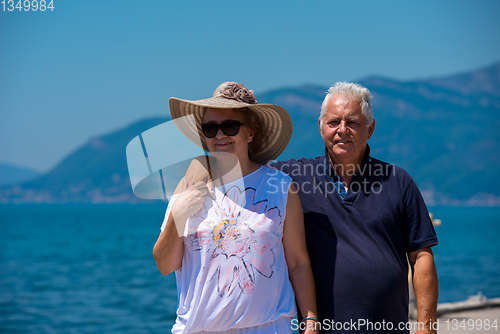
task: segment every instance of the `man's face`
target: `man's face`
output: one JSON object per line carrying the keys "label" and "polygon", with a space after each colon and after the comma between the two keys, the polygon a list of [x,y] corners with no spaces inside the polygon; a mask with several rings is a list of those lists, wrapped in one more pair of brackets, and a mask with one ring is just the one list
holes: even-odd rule
{"label": "man's face", "polygon": [[334,95],[328,100],[327,107],[327,112],[323,119],[323,125],[319,121],[320,132],[333,162],[337,164],[360,164],[363,160],[367,142],[371,137],[373,133],[375,125],[375,120],[368,126],[366,117],[362,114],[360,101],[352,100],[343,95]]}

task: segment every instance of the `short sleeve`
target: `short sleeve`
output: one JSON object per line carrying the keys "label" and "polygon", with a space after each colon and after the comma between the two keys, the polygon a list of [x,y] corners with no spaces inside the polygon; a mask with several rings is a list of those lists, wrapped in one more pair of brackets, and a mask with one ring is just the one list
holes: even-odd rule
{"label": "short sleeve", "polygon": [[163,232],[166,226],[168,219],[168,217],[170,213],[172,206],[175,201],[175,200],[178,196],[179,195],[175,195],[171,197],[171,199],[168,204],[164,219],[162,224],[160,228],[161,230],[161,232]]}
{"label": "short sleeve", "polygon": [[409,253],[426,247],[438,245],[437,237],[425,203],[420,192],[413,180],[412,179],[405,191],[403,200],[404,202],[404,209],[402,222],[403,234],[405,245],[405,251]]}

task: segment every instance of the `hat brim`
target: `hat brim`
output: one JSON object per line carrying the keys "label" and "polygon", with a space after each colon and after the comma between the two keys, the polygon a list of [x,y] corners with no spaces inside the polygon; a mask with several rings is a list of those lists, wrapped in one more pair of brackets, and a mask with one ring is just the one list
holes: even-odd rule
{"label": "hat brim", "polygon": [[[172,97],[169,101],[170,110],[172,118],[177,127],[187,138],[198,146],[205,141],[201,128],[205,108],[217,108],[232,109],[249,108],[260,118],[264,129],[263,131],[266,138],[265,145],[255,152],[250,158],[254,162],[264,164],[277,158],[286,148],[292,136],[293,128],[291,117],[285,109],[277,105],[271,104],[250,104],[220,97],[206,99],[194,101],[184,100]],[[195,122],[189,121],[188,115],[193,115]],[[202,149],[206,149],[202,144]]]}

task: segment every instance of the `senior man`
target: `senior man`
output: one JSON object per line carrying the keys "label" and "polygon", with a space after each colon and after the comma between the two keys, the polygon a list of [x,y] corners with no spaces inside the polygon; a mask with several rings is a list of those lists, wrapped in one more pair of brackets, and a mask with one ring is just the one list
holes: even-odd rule
{"label": "senior man", "polygon": [[408,260],[413,274],[413,283],[417,301],[418,322],[426,325],[418,328],[417,333],[434,333],[438,293],[438,281],[431,246],[437,245],[437,239],[424,202],[417,187],[409,175],[401,168],[372,158],[367,143],[375,130],[369,90],[355,83],[338,83],[329,89],[322,106],[318,122],[321,135],[325,143],[325,155],[312,159],[304,159],[275,162],[273,166],[289,174],[296,183],[303,207],[307,243],[316,283],[318,310],[323,333],[355,332],[378,333],[408,332]]}
{"label": "senior man", "polygon": [[[322,333],[408,333],[410,329],[417,329],[416,333],[435,333],[438,290],[438,281],[431,247],[438,243],[427,209],[418,188],[407,172],[396,166],[372,158],[367,143],[375,129],[369,90],[357,84],[341,82],[331,87],[323,102],[318,122],[320,132],[325,144],[325,155],[315,158],[273,162],[269,165],[292,176],[303,206],[306,240],[316,284],[318,313],[319,318],[316,324]],[[413,284],[417,302],[417,325],[411,328],[408,319],[408,262],[413,274]],[[191,179],[199,178],[200,170],[190,168]]]}

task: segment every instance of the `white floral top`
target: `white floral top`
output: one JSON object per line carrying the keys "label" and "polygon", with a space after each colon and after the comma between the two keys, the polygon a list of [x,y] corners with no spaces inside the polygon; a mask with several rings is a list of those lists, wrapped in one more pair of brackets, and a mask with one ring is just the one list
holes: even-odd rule
{"label": "white floral top", "polygon": [[[293,291],[289,280],[287,266],[285,260],[282,240],[288,190],[291,178],[282,172],[261,166],[258,170],[238,180],[215,189],[214,198],[207,196],[202,209],[188,219],[184,233],[184,252],[182,266],[176,273],[178,297],[177,319],[171,333],[193,333],[201,331],[224,331],[229,329],[253,327],[275,321],[281,317],[292,318],[296,313]],[[162,227],[163,231],[172,204],[176,198],[171,199]]]}

